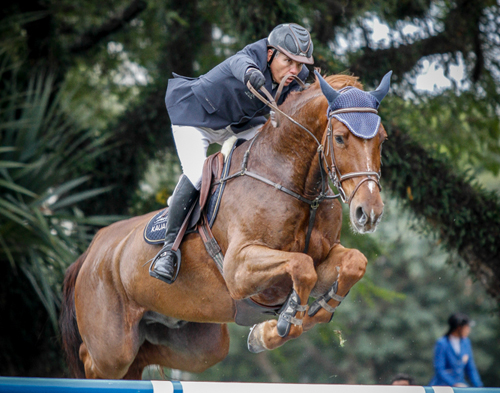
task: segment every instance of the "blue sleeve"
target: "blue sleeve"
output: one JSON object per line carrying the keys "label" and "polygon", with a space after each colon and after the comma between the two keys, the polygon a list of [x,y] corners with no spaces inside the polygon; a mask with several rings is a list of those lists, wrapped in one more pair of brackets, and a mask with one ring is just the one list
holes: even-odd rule
{"label": "blue sleeve", "polygon": [[471,383],[474,387],[482,387],[483,385],[482,381],[476,367],[473,356],[471,344],[469,339],[467,339],[467,352],[469,356],[469,358],[465,366],[465,371]]}
{"label": "blue sleeve", "polygon": [[434,359],[434,365],[435,373],[439,380],[443,381],[449,386],[454,386],[455,381],[449,373],[445,372],[446,366],[446,352],[445,343],[440,340],[435,344]]}
{"label": "blue sleeve", "polygon": [[267,66],[267,52],[265,43],[261,41],[248,45],[230,58],[229,63],[230,68],[235,78],[244,83],[244,76],[246,71],[249,67],[258,68],[263,74]]}

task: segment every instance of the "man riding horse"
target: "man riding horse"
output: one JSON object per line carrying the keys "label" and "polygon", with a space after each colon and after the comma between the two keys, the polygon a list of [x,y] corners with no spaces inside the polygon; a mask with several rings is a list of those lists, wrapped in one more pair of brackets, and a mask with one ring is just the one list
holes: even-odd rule
{"label": "man riding horse", "polygon": [[[277,103],[281,104],[290,92],[301,88],[291,74],[304,81],[310,73],[304,64],[313,65],[313,45],[309,32],[300,25],[291,23],[279,25],[273,29],[269,36],[249,45],[214,68],[206,74],[196,78],[188,78],[174,74],[174,79],[169,80],[165,101],[172,125],[172,130],[183,173],[170,200],[164,245],[151,264],[150,275],[169,284],[174,282],[179,271],[181,261],[179,254],[175,253],[172,248],[181,227],[200,190],[203,166],[209,144],[216,143],[221,145],[232,136],[248,140],[256,134],[267,120],[265,116],[271,110],[248,90],[247,82],[258,91],[263,85],[275,98],[280,84],[284,86]],[[281,83],[286,75],[287,79]]]}

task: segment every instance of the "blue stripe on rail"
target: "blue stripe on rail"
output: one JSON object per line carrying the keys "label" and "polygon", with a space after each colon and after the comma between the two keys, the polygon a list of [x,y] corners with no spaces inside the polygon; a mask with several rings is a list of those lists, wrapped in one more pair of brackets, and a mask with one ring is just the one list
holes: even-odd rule
{"label": "blue stripe on rail", "polygon": [[306,384],[246,383],[224,382],[158,381],[91,380],[71,379],[0,377],[0,393],[111,393],[116,392],[133,393],[277,393],[281,392],[294,393],[310,392],[315,393],[457,393],[500,393],[500,388],[462,388],[440,387],[404,386],[370,385]]}

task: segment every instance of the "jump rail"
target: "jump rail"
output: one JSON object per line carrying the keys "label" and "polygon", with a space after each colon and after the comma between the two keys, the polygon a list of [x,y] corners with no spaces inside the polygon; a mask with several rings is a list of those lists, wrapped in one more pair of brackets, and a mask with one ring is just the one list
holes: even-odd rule
{"label": "jump rail", "polygon": [[279,392],[294,393],[312,392],[317,393],[457,393],[500,393],[500,388],[464,388],[409,386],[368,385],[306,384],[286,384],[214,382],[154,381],[93,380],[70,379],[27,378],[6,377],[0,377],[0,393],[101,393],[111,393],[116,392],[133,393],[275,393]]}

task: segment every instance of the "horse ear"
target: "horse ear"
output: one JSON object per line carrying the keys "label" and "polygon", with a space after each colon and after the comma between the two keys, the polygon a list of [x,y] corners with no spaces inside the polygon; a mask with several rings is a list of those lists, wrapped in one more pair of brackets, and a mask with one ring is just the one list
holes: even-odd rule
{"label": "horse ear", "polygon": [[327,83],[323,78],[318,71],[315,70],[314,72],[316,76],[316,77],[319,81],[321,89],[327,100],[330,106],[331,106],[338,97],[340,94]]}
{"label": "horse ear", "polygon": [[376,98],[379,104],[381,102],[388,92],[390,87],[390,81],[392,73],[392,70],[385,75],[380,83],[378,88],[374,91],[369,92],[370,94]]}

